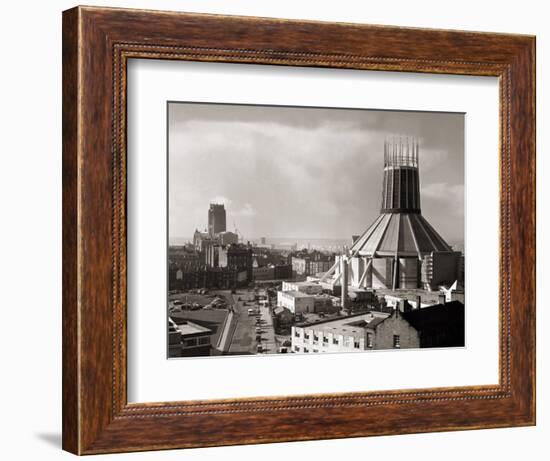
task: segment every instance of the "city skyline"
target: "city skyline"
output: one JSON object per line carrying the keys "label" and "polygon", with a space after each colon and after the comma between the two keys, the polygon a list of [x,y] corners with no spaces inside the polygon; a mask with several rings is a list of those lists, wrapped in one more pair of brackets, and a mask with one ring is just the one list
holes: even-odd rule
{"label": "city skyline", "polygon": [[352,235],[360,233],[378,214],[380,209],[384,140],[396,134],[416,137],[420,145],[420,175],[422,211],[449,242],[463,244],[464,238],[464,114],[450,113],[404,112],[367,110],[177,103],[169,103],[169,235],[171,241],[191,238],[195,229],[204,230],[207,226],[206,211],[210,203],[224,203],[227,213],[227,230],[235,230],[246,239],[269,238],[296,240],[349,240]]}
{"label": "city skyline", "polygon": [[[465,257],[462,244],[464,233],[464,114],[208,104],[170,103],[168,112],[169,212],[168,281],[168,357],[181,358],[225,355],[310,354],[439,347],[464,347]],[[176,242],[178,233],[188,241]]]}

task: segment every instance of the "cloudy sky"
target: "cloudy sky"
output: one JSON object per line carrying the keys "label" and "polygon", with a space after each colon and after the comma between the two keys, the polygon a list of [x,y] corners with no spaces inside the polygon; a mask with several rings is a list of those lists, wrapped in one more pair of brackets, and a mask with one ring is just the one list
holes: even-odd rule
{"label": "cloudy sky", "polygon": [[380,211],[384,139],[396,135],[417,136],[420,147],[421,212],[449,243],[462,243],[464,235],[464,114],[260,106],[184,103],[169,103],[168,117],[169,129],[169,239],[191,237],[195,229],[206,229],[209,202],[222,202],[226,205],[228,230],[236,229],[246,238],[268,237],[306,239],[322,238],[347,239],[353,234],[360,234],[377,216]]}

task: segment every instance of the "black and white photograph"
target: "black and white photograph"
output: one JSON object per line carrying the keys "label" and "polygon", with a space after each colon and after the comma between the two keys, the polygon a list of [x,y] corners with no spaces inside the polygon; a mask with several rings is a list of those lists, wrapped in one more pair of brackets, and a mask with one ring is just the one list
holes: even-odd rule
{"label": "black and white photograph", "polygon": [[550,129],[550,30],[546,3],[532,0],[512,4],[466,0],[451,7],[434,0],[409,1],[183,0],[61,0],[2,4],[3,82],[0,186],[2,198],[2,428],[2,460],[68,461],[71,456],[94,456],[93,461],[344,461],[356,457],[406,461],[473,461],[483,455],[499,461],[545,460],[549,453],[550,423],[550,290]]}
{"label": "black and white photograph", "polygon": [[465,346],[464,222],[465,200],[464,177],[464,113],[456,113],[202,103],[173,101],[167,103],[168,239],[168,267],[167,332],[168,358],[276,354],[307,354]]}

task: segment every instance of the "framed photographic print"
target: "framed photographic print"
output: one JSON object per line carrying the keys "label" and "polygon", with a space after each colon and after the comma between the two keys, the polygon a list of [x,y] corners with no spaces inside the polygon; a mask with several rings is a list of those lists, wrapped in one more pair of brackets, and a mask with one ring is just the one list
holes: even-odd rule
{"label": "framed photographic print", "polygon": [[535,424],[535,39],[527,36],[86,7],[77,7],[63,13],[63,447],[71,453],[85,454],[530,425]]}

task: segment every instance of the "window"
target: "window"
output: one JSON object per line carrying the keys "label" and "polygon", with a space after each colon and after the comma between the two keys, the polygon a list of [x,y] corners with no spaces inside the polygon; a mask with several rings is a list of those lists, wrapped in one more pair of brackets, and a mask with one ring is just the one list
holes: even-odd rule
{"label": "window", "polygon": [[204,336],[204,337],[199,338],[199,344],[201,345],[205,345],[210,343],[210,338],[208,336]]}
{"label": "window", "polygon": [[295,346],[294,349],[296,352],[300,352],[300,347],[299,346]]}
{"label": "window", "polygon": [[299,338],[300,336],[300,334],[298,330],[295,330],[295,334],[294,332],[295,337]]}
{"label": "window", "polygon": [[332,339],[333,344],[337,344],[335,345],[339,344],[338,338],[337,337],[333,337],[333,341]]}
{"label": "window", "polygon": [[308,353],[310,351],[308,349],[304,347],[303,351],[304,353]]}
{"label": "window", "polygon": [[367,332],[366,343],[367,341],[367,348],[373,348],[373,334],[369,332]]}
{"label": "window", "polygon": [[323,343],[328,344],[329,340],[330,339],[326,336],[324,336],[323,339]]}
{"label": "window", "polygon": [[191,338],[193,339],[188,339],[183,342],[185,347],[192,347],[197,345],[197,339],[195,338]]}
{"label": "window", "polygon": [[393,335],[393,347],[396,348],[400,348],[400,335]]}
{"label": "window", "polygon": [[318,335],[314,335],[313,338],[314,342],[316,342],[316,344],[319,340],[319,339]]}
{"label": "window", "polygon": [[360,342],[356,340],[355,342],[354,340],[354,347],[355,349],[359,349],[360,347]]}
{"label": "window", "polygon": [[304,335],[304,339],[307,340],[311,339],[310,338],[310,337],[309,333],[305,333]]}

